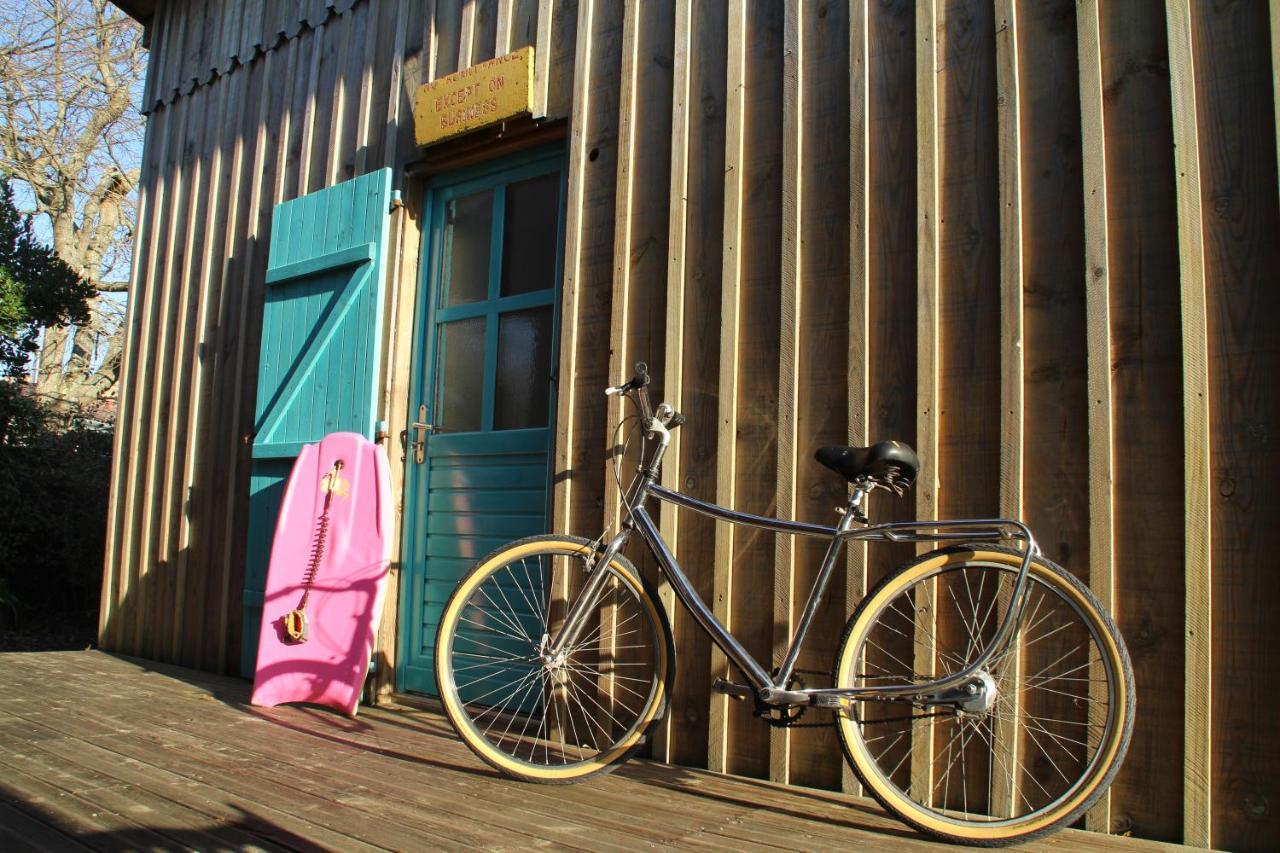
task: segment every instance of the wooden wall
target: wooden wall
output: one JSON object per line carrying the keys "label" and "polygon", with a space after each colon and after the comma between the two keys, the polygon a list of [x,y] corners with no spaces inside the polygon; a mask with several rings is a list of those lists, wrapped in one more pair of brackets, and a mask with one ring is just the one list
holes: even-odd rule
{"label": "wooden wall", "polygon": [[[873,518],[1018,512],[1030,521],[1049,555],[1086,580],[1113,610],[1134,656],[1140,715],[1128,761],[1089,827],[1234,849],[1266,849],[1280,833],[1280,733],[1269,714],[1280,673],[1269,661],[1267,629],[1280,581],[1267,559],[1280,534],[1280,499],[1268,483],[1280,474],[1280,335],[1280,186],[1277,181],[1278,4],[1254,0],[786,0],[442,0],[272,3],[228,0],[160,9],[152,24],[148,138],[101,628],[106,647],[217,670],[237,659],[247,459],[266,237],[272,204],[382,165],[414,161],[408,96],[419,83],[524,44],[536,44],[539,113],[569,119],[569,186],[553,527],[593,536],[618,513],[604,459],[618,411],[600,392],[642,358],[654,369],[659,391],[689,415],[663,476],[669,485],[745,509],[829,522],[843,485],[810,460],[817,444],[897,438],[916,444],[927,467],[913,496],[873,500]],[[680,661],[673,711],[655,747],[658,757],[802,785],[855,788],[828,731],[771,731],[705,686],[726,664],[682,614],[673,614]],[[811,547],[666,509],[661,523],[698,588],[759,658],[780,657],[818,560]],[[801,665],[808,683],[822,683],[842,622],[864,590],[910,552],[858,548]],[[416,184],[396,178],[409,204],[395,219],[391,318],[411,316],[418,275]],[[392,322],[384,404],[394,433],[405,418],[409,334]],[[394,664],[394,618],[380,642],[386,664]]]}

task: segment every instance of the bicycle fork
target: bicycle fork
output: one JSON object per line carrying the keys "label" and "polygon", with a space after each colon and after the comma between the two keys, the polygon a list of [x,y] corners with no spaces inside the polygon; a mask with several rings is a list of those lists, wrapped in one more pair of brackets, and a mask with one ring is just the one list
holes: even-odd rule
{"label": "bicycle fork", "polygon": [[624,547],[631,534],[630,529],[624,529],[615,536],[598,556],[589,556],[587,583],[573,601],[560,629],[549,642],[544,641],[541,656],[546,663],[562,660],[567,654],[566,649],[571,648],[577,643],[586,624],[588,616],[594,609],[603,594],[608,572],[602,571]]}

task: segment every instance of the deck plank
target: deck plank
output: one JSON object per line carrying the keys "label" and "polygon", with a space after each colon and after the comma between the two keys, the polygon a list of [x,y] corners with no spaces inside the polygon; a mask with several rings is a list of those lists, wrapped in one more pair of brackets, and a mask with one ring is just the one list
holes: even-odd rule
{"label": "deck plank", "polygon": [[[536,786],[506,780],[474,758],[437,713],[401,706],[362,709],[356,720],[311,707],[253,708],[244,681],[92,652],[0,654],[0,743],[0,844],[5,850],[120,849],[411,849],[439,845],[462,849],[523,849],[539,846],[601,850],[800,847],[921,850],[946,849],[908,830],[867,799],[637,760],[611,775],[573,786]],[[1027,850],[1159,850],[1169,846],[1067,830]]]}

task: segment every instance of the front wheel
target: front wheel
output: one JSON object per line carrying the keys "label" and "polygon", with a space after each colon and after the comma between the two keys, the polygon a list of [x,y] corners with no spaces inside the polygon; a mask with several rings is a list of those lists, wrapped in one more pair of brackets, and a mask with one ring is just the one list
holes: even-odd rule
{"label": "front wheel", "polygon": [[[919,695],[908,699],[859,702],[836,720],[844,753],[865,787],[882,805],[916,828],[949,841],[997,847],[1039,836],[1074,822],[1101,796],[1121,764],[1132,730],[1135,700],[1130,659],[1114,623],[1084,584],[1061,568],[1037,556],[1031,563],[1027,597],[1013,643],[981,671],[970,696]],[[833,683],[843,688],[925,683],[966,667],[991,642],[1005,613],[1022,558],[1015,550],[988,546],[962,546],[931,552],[888,575],[864,600],[850,619],[837,653]]]}
{"label": "front wheel", "polygon": [[[573,782],[614,768],[639,748],[651,727],[664,713],[674,669],[670,629],[650,587],[631,563],[619,554],[606,567],[596,564],[596,548],[584,538],[551,535],[531,537],[508,544],[481,560],[461,581],[443,610],[437,638],[435,668],[442,704],[459,737],[482,759],[505,774],[531,782]],[[585,587],[588,571],[608,573],[577,639],[555,654],[551,648],[569,600]]]}

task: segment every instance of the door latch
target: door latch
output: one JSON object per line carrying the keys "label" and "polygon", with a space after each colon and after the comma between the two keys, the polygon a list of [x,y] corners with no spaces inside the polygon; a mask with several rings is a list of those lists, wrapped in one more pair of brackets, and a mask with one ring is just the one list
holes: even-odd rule
{"label": "door latch", "polygon": [[426,422],[426,407],[424,403],[419,408],[417,420],[410,425],[413,435],[413,439],[410,444],[416,464],[422,464],[425,460],[425,451],[427,435],[438,430],[435,426]]}

